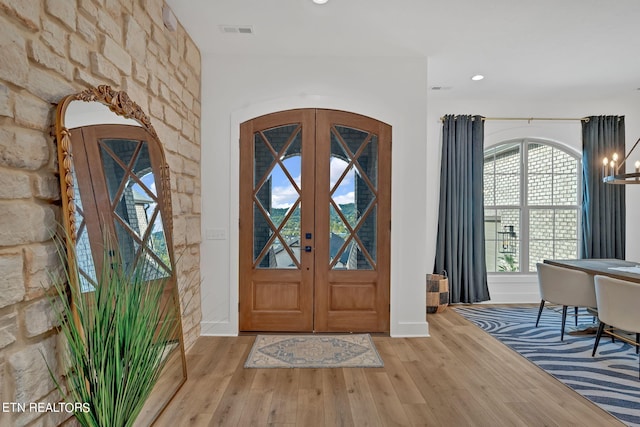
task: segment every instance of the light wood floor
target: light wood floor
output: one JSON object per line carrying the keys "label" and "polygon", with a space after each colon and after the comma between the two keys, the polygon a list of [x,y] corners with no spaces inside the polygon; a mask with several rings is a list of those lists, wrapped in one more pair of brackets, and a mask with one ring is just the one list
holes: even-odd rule
{"label": "light wood floor", "polygon": [[429,316],[430,338],[406,338],[374,337],[374,341],[385,363],[385,368],[353,369],[244,369],[243,364],[254,340],[252,336],[228,337],[200,337],[187,356],[189,378],[155,425],[160,427],[199,426],[409,426],[622,426],[617,420],[451,310]]}

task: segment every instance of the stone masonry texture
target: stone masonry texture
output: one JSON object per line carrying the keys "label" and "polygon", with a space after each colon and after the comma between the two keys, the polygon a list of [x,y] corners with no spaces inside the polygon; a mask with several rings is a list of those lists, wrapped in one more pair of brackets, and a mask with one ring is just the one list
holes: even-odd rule
{"label": "stone masonry texture", "polygon": [[[0,402],[58,402],[60,396],[49,376],[47,364],[59,374],[62,346],[50,300],[54,292],[51,278],[60,276],[61,266],[51,234],[61,221],[60,196],[56,145],[51,135],[55,117],[55,106],[63,97],[99,84],[107,84],[118,90],[123,90],[149,114],[165,149],[170,168],[174,223],[174,247],[176,254],[188,254],[188,261],[177,267],[181,301],[189,300],[181,308],[185,345],[188,349],[198,336],[201,315],[199,274],[201,181],[200,177],[201,67],[199,50],[181,26],[173,33],[162,24],[163,0],[0,0],[0,182],[0,348]],[[67,418],[53,413],[0,413],[0,426],[56,426]]]}

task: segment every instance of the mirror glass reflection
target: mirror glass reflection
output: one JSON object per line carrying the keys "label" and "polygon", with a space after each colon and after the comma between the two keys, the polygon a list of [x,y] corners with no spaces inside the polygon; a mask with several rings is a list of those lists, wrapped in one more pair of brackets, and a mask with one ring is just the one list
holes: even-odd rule
{"label": "mirror glass reflection", "polygon": [[[79,274],[75,285],[90,298],[97,283],[97,274],[106,260],[104,254],[104,235],[112,236],[117,245],[109,261],[113,267],[115,262],[128,273],[142,267],[144,280],[153,285],[163,286],[163,301],[171,308],[163,313],[163,322],[176,322],[175,334],[166,343],[164,355],[167,362],[157,383],[134,425],[139,426],[150,426],[187,378],[174,254],[172,246],[171,205],[167,167],[163,149],[146,115],[138,110],[131,112],[131,104],[119,105],[119,101],[129,99],[123,92],[113,92],[109,87],[100,87],[64,98],[58,106],[56,136],[61,151],[60,160],[60,172],[63,177],[62,194],[71,196],[62,204],[69,206],[65,215],[67,232],[75,238],[72,242]],[[67,132],[71,143],[63,148],[63,136]],[[105,93],[108,99],[100,99]]]}
{"label": "mirror glass reflection", "polygon": [[105,175],[120,253],[125,271],[131,272],[136,265],[145,264],[145,280],[154,280],[169,277],[171,273],[171,264],[157,195],[155,177],[152,170],[148,146],[145,141],[121,139],[106,139],[98,141]]}
{"label": "mirror glass reflection", "polygon": [[84,210],[82,204],[82,200],[80,196],[77,175],[74,173],[73,178],[74,199],[76,203],[75,216],[75,222],[77,227],[76,236],[76,260],[78,267],[80,286],[80,290],[84,293],[94,291],[97,280],[96,268],[91,250],[86,224],[84,217]]}
{"label": "mirror glass reflection", "polygon": [[141,124],[134,119],[121,116],[110,110],[108,106],[98,102],[88,102],[80,100],[72,100],[68,105],[65,112],[64,121],[66,129],[72,129],[90,125],[105,124],[121,124],[141,127]]}

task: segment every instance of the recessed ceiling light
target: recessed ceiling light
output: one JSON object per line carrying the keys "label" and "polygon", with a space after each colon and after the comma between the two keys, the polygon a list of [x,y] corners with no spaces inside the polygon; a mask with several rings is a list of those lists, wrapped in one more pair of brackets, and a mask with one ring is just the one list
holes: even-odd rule
{"label": "recessed ceiling light", "polygon": [[313,0],[314,3],[317,4],[321,5],[327,3],[328,0]]}
{"label": "recessed ceiling light", "polygon": [[478,74],[473,76],[470,78],[474,81],[479,81],[485,78],[484,77],[484,76],[480,74]]}

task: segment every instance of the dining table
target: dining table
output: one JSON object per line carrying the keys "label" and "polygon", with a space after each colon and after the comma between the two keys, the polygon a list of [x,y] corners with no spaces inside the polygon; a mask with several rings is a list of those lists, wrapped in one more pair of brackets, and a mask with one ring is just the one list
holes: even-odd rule
{"label": "dining table", "polygon": [[[582,271],[592,275],[600,275],[628,281],[640,284],[640,262],[631,261],[616,259],[592,259],[545,259],[543,262],[547,264]],[[611,329],[604,329],[604,333],[625,341],[635,346],[635,337],[631,334],[622,331]],[[575,327],[577,333],[594,333],[596,324],[588,324]],[[597,308],[589,308],[587,311],[597,317]]]}
{"label": "dining table", "polygon": [[616,259],[605,259],[589,258],[587,259],[545,259],[543,262],[547,264],[582,271],[594,275],[601,275],[637,283],[640,283],[640,262],[631,261]]}

